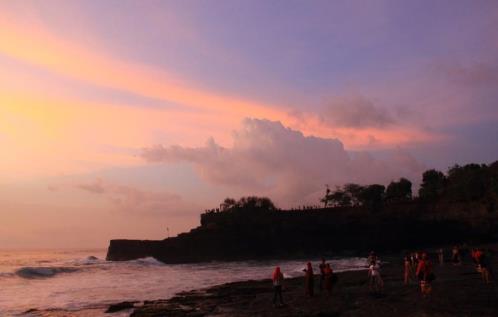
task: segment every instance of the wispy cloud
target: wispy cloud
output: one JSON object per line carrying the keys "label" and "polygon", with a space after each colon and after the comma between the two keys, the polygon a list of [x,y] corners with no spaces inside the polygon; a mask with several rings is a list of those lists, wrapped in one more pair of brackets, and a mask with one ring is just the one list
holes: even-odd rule
{"label": "wispy cloud", "polygon": [[325,122],[339,127],[356,128],[360,129],[367,128],[386,128],[396,123],[395,119],[389,111],[376,105],[372,101],[360,96],[354,96],[346,98],[335,98],[328,103],[322,117]]}
{"label": "wispy cloud", "polygon": [[498,64],[493,64],[482,62],[470,64],[465,65],[457,63],[441,65],[440,67],[443,73],[447,76],[448,80],[454,83],[472,86],[485,86],[496,89],[498,88]]}
{"label": "wispy cloud", "polygon": [[173,111],[177,114],[181,108],[190,110],[191,115],[198,115],[201,123],[201,116],[216,116],[218,125],[233,127],[245,117],[254,117],[283,122],[287,126],[298,129],[307,135],[314,135],[327,138],[340,137],[347,147],[355,148],[372,145],[370,140],[375,139],[382,145],[396,145],[432,138],[427,133],[413,128],[392,128],[393,119],[387,111],[365,99],[357,98],[353,100],[331,102],[329,111],[325,113],[310,112],[306,114],[306,120],[297,120],[288,106],[258,102],[242,96],[235,96],[229,93],[202,89],[195,83],[164,69],[130,61],[119,56],[111,55],[103,48],[97,47],[88,48],[70,39],[62,38],[53,33],[41,22],[33,21],[28,25],[18,23],[10,17],[0,15],[0,52],[13,58],[50,71],[55,75],[64,76],[104,88],[108,88],[136,95],[179,105]]}
{"label": "wispy cloud", "polygon": [[179,209],[183,209],[181,196],[163,191],[157,191],[143,190],[133,186],[123,185],[105,181],[100,178],[98,178],[93,181],[86,183],[75,184],[75,187],[86,192],[105,196],[115,207],[122,211],[142,213],[159,214],[177,213]]}

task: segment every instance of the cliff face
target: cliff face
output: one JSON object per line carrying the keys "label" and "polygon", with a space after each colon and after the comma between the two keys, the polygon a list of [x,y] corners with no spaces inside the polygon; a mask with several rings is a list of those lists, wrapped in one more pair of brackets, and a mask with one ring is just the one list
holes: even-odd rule
{"label": "cliff face", "polygon": [[279,258],[326,254],[344,251],[362,252],[372,249],[390,251],[434,245],[466,242],[471,243],[498,241],[498,212],[478,205],[424,205],[414,202],[387,206],[383,212],[373,213],[359,207],[337,208],[297,211],[279,211],[267,212],[255,211],[210,213],[201,215],[201,226],[176,237],[158,241],[138,240],[111,240],[106,260],[129,260],[151,256],[165,263],[175,263],[220,260],[237,260],[261,258]]}

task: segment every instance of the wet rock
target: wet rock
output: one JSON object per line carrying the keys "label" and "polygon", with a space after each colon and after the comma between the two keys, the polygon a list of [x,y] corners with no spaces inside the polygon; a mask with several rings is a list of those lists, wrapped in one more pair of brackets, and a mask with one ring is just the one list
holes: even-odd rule
{"label": "wet rock", "polygon": [[122,302],[110,305],[108,308],[105,312],[106,313],[112,313],[128,309],[130,309],[134,308],[136,303],[139,303],[136,301],[124,301],[126,302]]}

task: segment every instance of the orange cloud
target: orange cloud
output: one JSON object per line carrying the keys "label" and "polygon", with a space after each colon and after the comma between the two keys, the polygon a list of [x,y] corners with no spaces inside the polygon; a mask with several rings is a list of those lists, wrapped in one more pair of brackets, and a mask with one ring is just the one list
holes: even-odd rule
{"label": "orange cloud", "polygon": [[222,137],[230,126],[220,125],[216,115],[209,113],[200,113],[158,108],[143,108],[119,105],[91,103],[40,95],[30,95],[0,88],[0,137],[2,141],[3,154],[0,163],[0,172],[4,175],[53,175],[53,173],[73,173],[89,171],[107,166],[138,164],[132,151],[152,142],[170,138],[176,142],[193,145],[203,143],[206,136],[200,129],[192,129],[199,122],[218,127],[210,131],[211,136]]}
{"label": "orange cloud", "polygon": [[303,114],[290,120],[289,126],[300,131],[306,131],[305,134],[326,137],[334,137],[339,139],[344,143],[346,148],[351,149],[388,148],[394,145],[411,144],[430,142],[434,142],[442,140],[445,136],[425,131],[413,127],[407,126],[394,125],[388,128],[366,127],[368,128],[338,127],[324,123],[318,115],[309,114]]}
{"label": "orange cloud", "polygon": [[254,114],[275,119],[284,115],[281,111],[275,110],[267,105],[218,94],[200,89],[187,84],[171,75],[146,66],[120,60],[114,56],[109,56],[101,50],[97,53],[77,44],[54,36],[43,25],[37,24],[27,26],[20,26],[13,23],[3,16],[0,20],[0,51],[7,55],[36,65],[45,67],[55,72],[74,78],[102,86],[126,91],[143,96],[177,103],[196,109],[209,110],[223,114],[236,115],[240,117],[249,116]]}
{"label": "orange cloud", "polygon": [[[14,58],[49,70],[55,73],[96,85],[128,92],[133,94],[175,103],[196,113],[191,118],[199,118],[199,113],[205,113],[205,117],[211,116],[212,125],[205,121],[189,120],[191,130],[201,123],[207,127],[229,127],[228,131],[232,130],[246,117],[262,118],[279,121],[285,125],[301,131],[306,135],[314,135],[322,137],[340,138],[347,148],[357,148],[375,146],[389,146],[407,143],[422,142],[434,140],[434,136],[426,132],[411,128],[392,127],[388,129],[331,127],[316,119],[298,120],[290,114],[289,109],[275,105],[267,104],[205,90],[184,81],[169,73],[143,65],[122,60],[117,56],[111,56],[101,49],[80,46],[77,42],[55,36],[41,23],[33,22],[29,25],[20,25],[8,16],[0,14],[0,52]],[[177,123],[189,115],[176,113],[174,118],[171,112],[168,119],[185,132],[185,124]],[[220,137],[221,143],[229,137]],[[143,140],[147,145],[151,140]],[[145,119],[154,121],[154,117]],[[150,125],[144,123],[145,128]]]}

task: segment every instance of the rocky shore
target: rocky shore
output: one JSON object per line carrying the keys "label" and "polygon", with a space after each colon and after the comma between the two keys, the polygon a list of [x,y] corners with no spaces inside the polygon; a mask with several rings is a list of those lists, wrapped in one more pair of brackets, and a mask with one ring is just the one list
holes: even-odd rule
{"label": "rocky shore", "polygon": [[[180,293],[168,300],[147,301],[134,309],[130,316],[136,317],[183,316],[305,316],[430,316],[436,317],[473,316],[498,316],[498,286],[494,283],[487,285],[483,283],[480,276],[470,262],[457,266],[447,263],[442,266],[435,264],[436,279],[433,284],[433,295],[429,298],[422,298],[418,291],[418,284],[413,281],[407,286],[403,285],[403,279],[401,260],[391,259],[388,264],[384,265],[382,271],[385,287],[384,292],[376,296],[369,291],[366,271],[359,271],[339,273],[339,280],[330,296],[318,291],[312,299],[304,296],[303,278],[294,278],[285,280],[283,295],[285,303],[283,307],[275,308],[272,304],[272,288],[270,280],[248,281],[224,284],[206,289]],[[495,259],[493,259],[493,272],[498,272]],[[315,285],[317,289],[318,275]]]}

